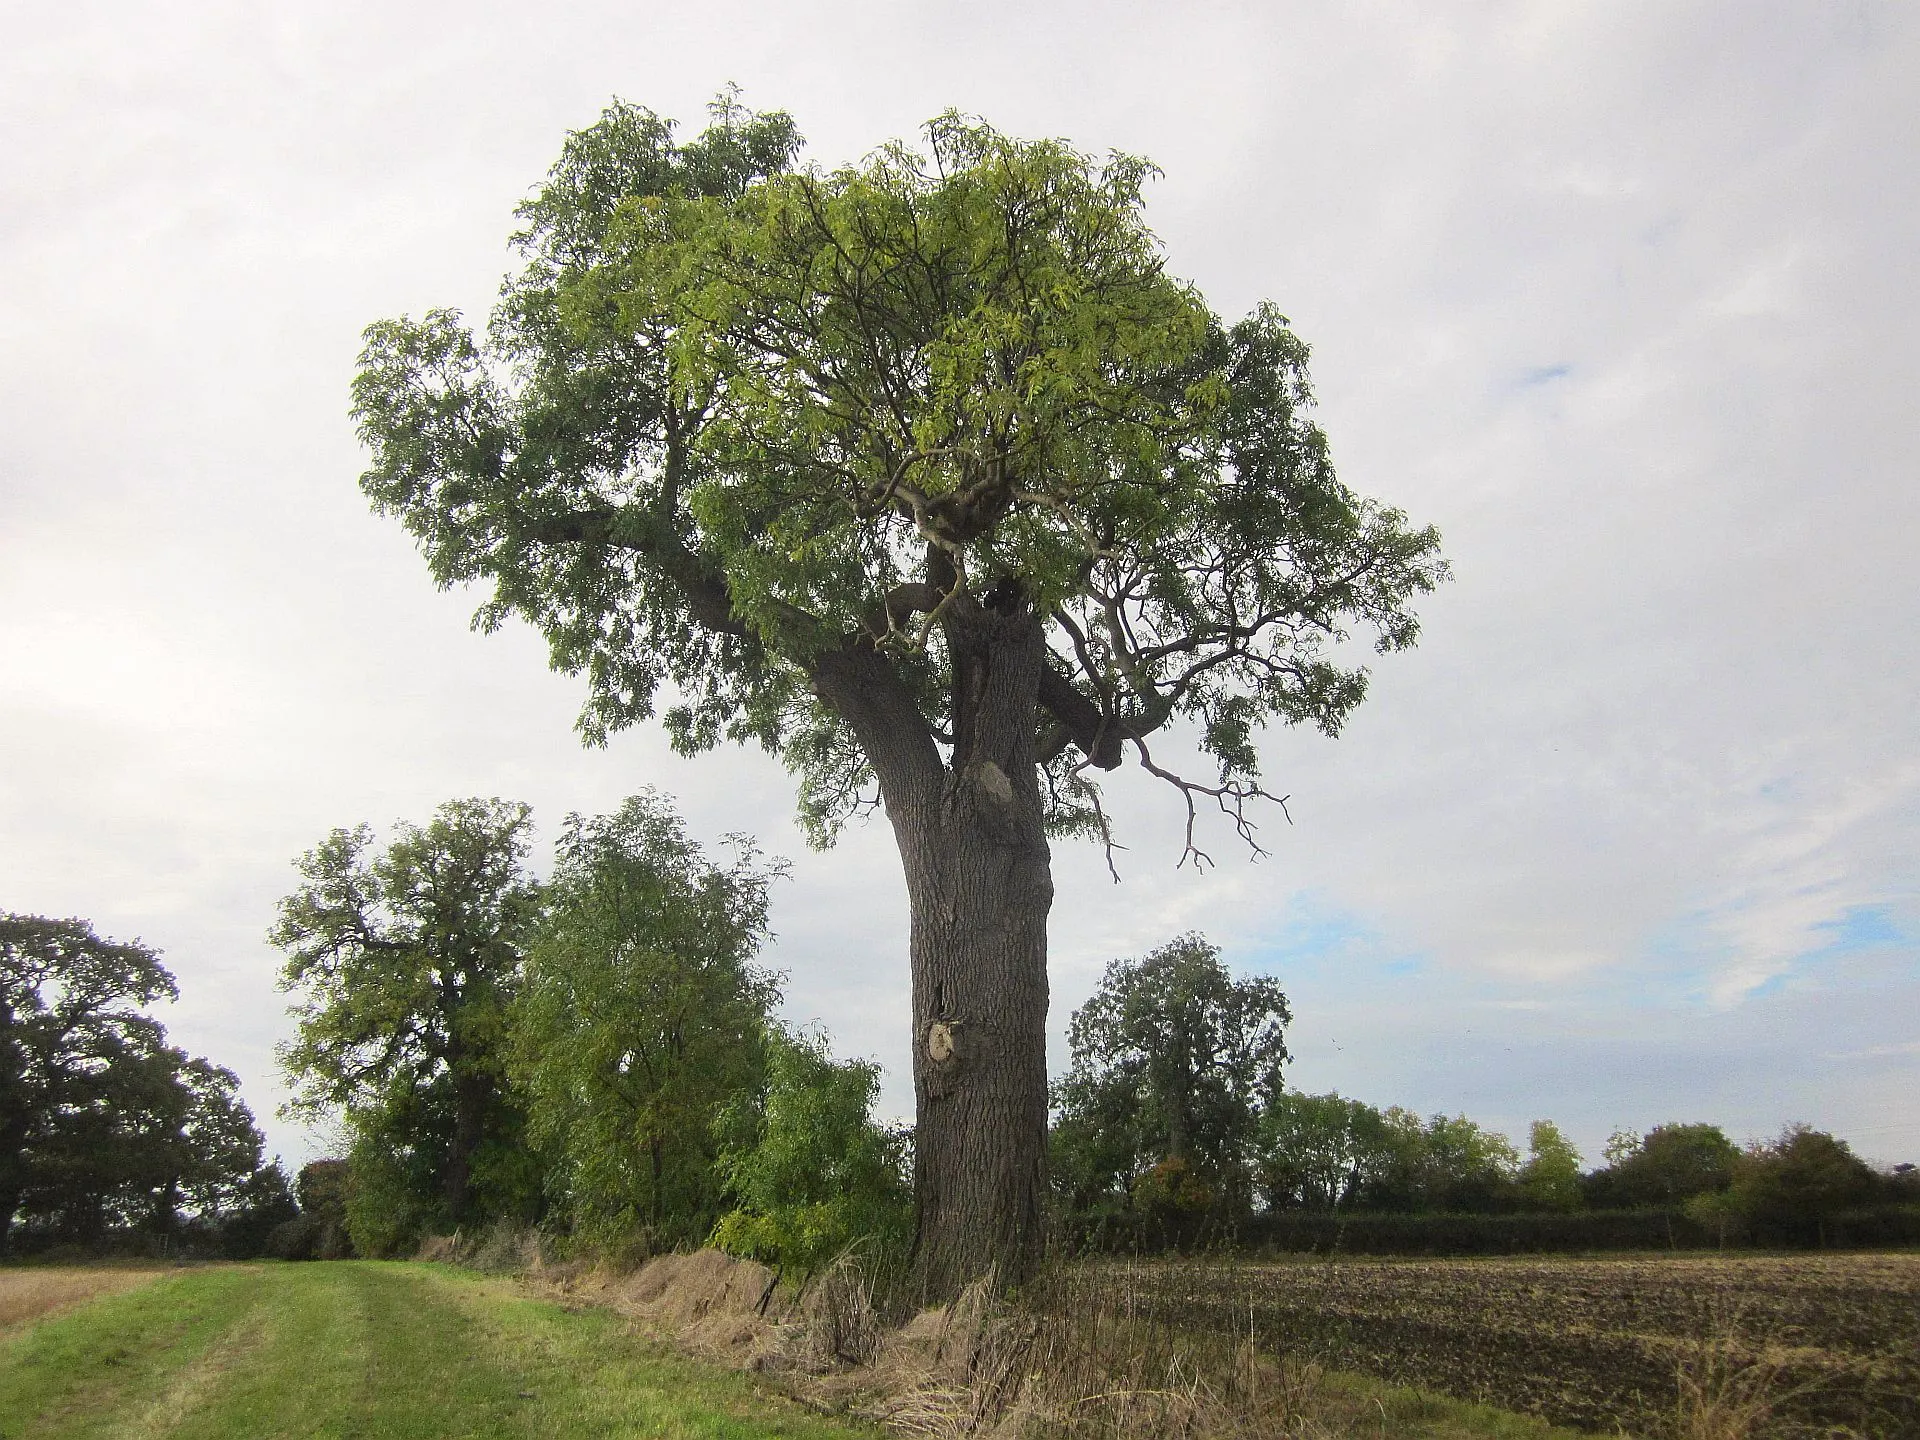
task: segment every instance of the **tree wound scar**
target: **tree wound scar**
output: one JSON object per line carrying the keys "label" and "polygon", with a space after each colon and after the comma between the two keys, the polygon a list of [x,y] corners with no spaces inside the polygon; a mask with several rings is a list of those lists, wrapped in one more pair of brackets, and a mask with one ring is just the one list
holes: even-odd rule
{"label": "tree wound scar", "polygon": [[980,790],[1002,808],[1011,808],[1014,798],[1010,779],[1004,771],[991,760],[980,761],[976,769],[976,782]]}
{"label": "tree wound scar", "polygon": [[948,1023],[941,1021],[934,1021],[929,1026],[927,1036],[927,1052],[930,1059],[937,1064],[944,1064],[953,1058],[955,1048],[952,1030]]}

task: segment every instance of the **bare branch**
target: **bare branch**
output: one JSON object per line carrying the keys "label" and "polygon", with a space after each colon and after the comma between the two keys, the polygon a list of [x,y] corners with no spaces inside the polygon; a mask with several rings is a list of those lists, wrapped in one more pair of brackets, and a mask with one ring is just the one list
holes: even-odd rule
{"label": "bare branch", "polygon": [[1194,835],[1197,818],[1197,797],[1211,797],[1232,822],[1239,837],[1248,847],[1253,858],[1263,858],[1268,852],[1258,844],[1254,824],[1245,814],[1248,801],[1262,799],[1277,804],[1288,823],[1292,824],[1287,805],[1288,796],[1276,796],[1254,783],[1223,779],[1219,785],[1210,786],[1191,781],[1155,764],[1142,738],[1132,737],[1143,769],[1170,784],[1181,792],[1187,809],[1184,846],[1178,869],[1191,860],[1199,870],[1216,863],[1209,854],[1196,845]]}

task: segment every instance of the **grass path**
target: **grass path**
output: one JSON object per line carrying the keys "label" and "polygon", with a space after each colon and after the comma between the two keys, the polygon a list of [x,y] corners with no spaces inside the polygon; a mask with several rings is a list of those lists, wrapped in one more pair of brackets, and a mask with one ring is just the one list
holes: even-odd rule
{"label": "grass path", "polygon": [[130,1292],[95,1301],[0,1340],[0,1440],[34,1437],[192,1437],[216,1440],[286,1436],[411,1440],[415,1437],[670,1437],[674,1440],[841,1440],[874,1432],[824,1420],[755,1388],[750,1378],[697,1365],[630,1336],[616,1316],[572,1311],[521,1297],[508,1284],[429,1266],[333,1261],[302,1265],[226,1266],[183,1272]]}

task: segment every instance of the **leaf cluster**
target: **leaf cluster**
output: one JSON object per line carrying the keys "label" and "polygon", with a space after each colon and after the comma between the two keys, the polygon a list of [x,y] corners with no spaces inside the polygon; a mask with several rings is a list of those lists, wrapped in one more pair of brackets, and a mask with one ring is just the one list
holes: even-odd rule
{"label": "leaf cluster", "polygon": [[1214,944],[1188,933],[1136,960],[1112,962],[1095,994],[1073,1015],[1069,1029],[1071,1068],[1056,1089],[1056,1154],[1067,1174],[1097,1186],[1105,1174],[1130,1190],[1133,1178],[1161,1160],[1178,1160],[1217,1188],[1235,1186],[1244,1174],[1260,1113],[1281,1091],[1281,1070],[1288,1056],[1283,1033],[1292,1013],[1278,983],[1267,977],[1232,977]]}

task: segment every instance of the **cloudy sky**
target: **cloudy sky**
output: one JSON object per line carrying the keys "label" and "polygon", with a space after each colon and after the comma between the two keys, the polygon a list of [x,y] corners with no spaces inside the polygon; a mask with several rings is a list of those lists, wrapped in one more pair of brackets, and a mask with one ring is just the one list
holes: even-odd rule
{"label": "cloudy sky", "polygon": [[695,122],[719,86],[794,113],[818,163],[842,163],[954,106],[1014,133],[1146,154],[1164,169],[1149,205],[1171,263],[1228,315],[1273,298],[1314,346],[1321,415],[1346,481],[1441,527],[1457,580],[1428,604],[1421,649],[1380,662],[1371,699],[1339,740],[1277,732],[1263,752],[1294,819],[1267,826],[1268,859],[1181,871],[1171,796],[1121,782],[1122,886],[1089,848],[1059,851],[1053,949],[1055,1043],[1105,961],[1202,927],[1237,967],[1279,975],[1295,1001],[1293,1084],[1476,1118],[1515,1135],[1551,1116],[1594,1158],[1611,1129],[1704,1118],[1744,1140],[1807,1120],[1878,1160],[1920,1159],[1920,411],[1908,394],[1920,369],[1920,20],[1896,3],[1071,4],[881,0],[517,4],[171,3],[16,8],[0,74],[0,909],[78,916],[160,947],[182,982],[174,1037],[237,1069],[276,1149],[303,1160],[325,1141],[277,1119],[273,1043],[288,1032],[266,933],[296,855],[338,824],[419,819],[460,794],[527,799],[552,835],[566,811],[604,811],[645,783],[673,792],[699,836],[746,829],[797,862],[774,914],[791,1013],[890,1067],[889,1108],[909,1111],[904,894],[883,821],[814,856],[792,826],[788,777],[757,753],[676,760],[650,730],[584,751],[571,730],[581,686],[549,671],[536,636],[469,632],[473,595],[436,593],[402,532],[366,511],[345,399],[363,325],[444,304],[483,314],[509,261],[510,209],[613,95]]}

